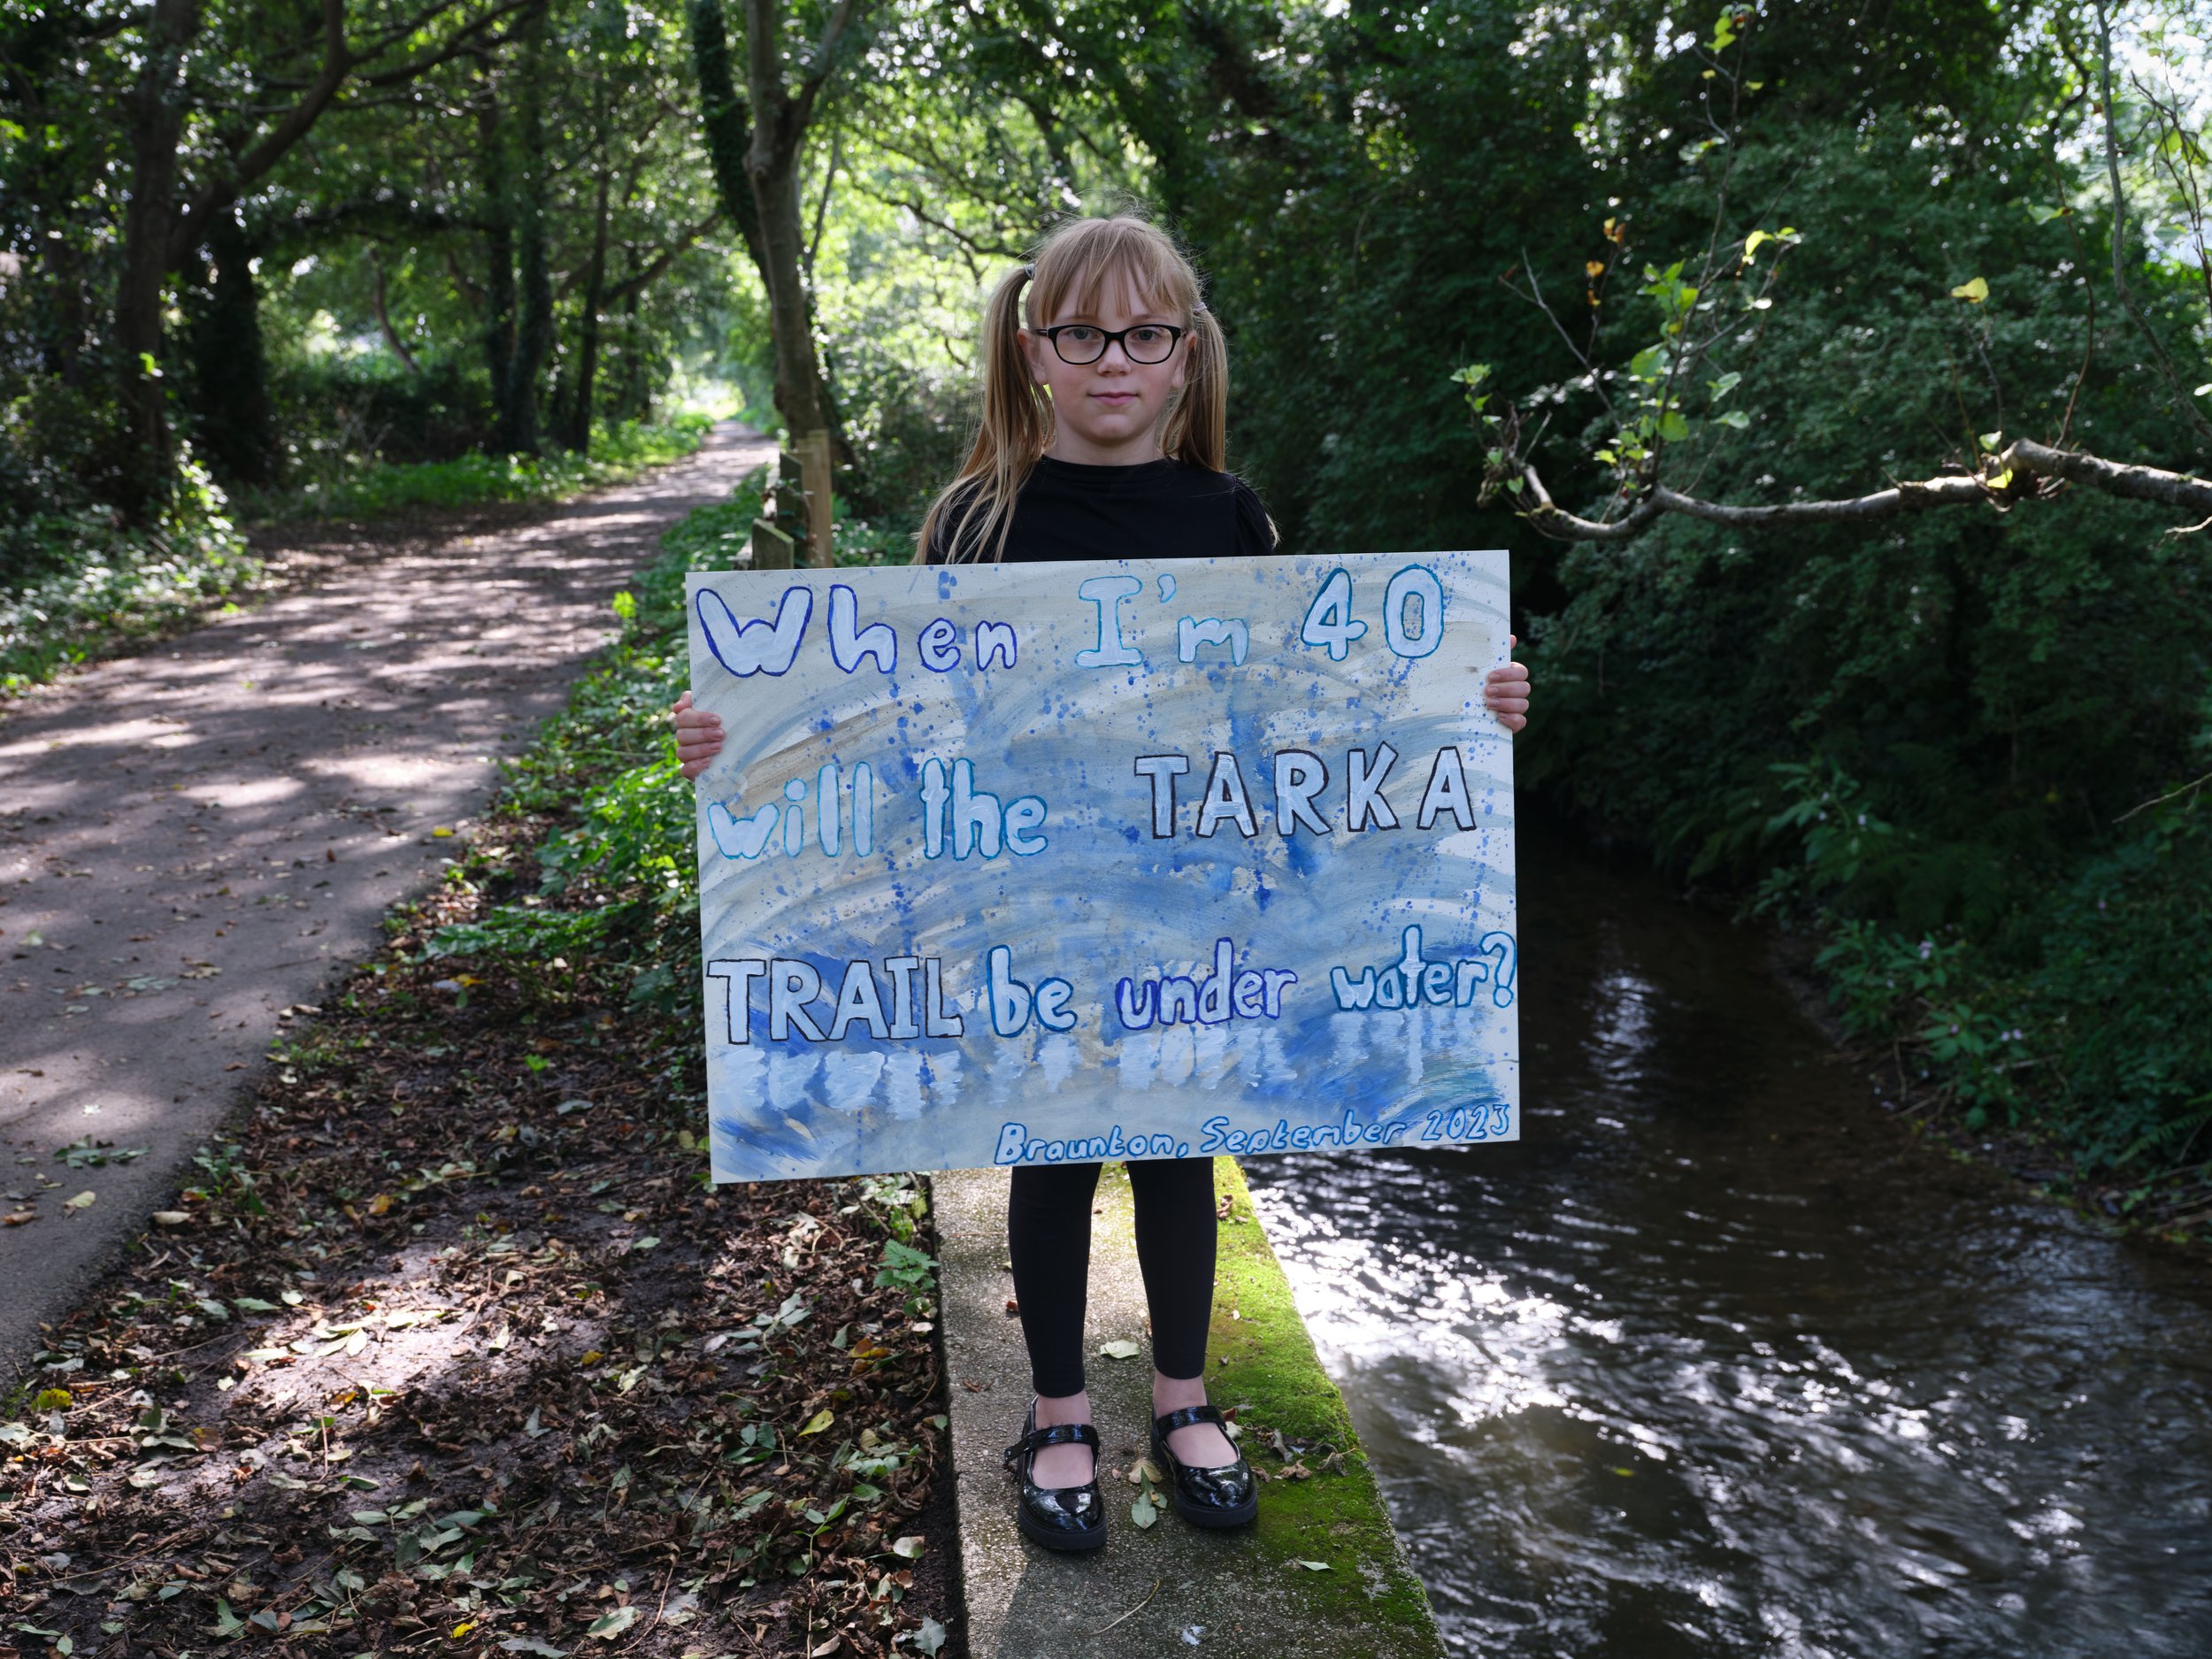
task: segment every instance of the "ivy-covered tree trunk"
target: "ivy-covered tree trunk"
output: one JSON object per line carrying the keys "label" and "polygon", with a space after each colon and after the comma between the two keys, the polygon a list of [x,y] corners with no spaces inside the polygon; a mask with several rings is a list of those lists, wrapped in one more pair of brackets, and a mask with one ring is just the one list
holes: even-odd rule
{"label": "ivy-covered tree trunk", "polygon": [[134,522],[150,520],[168,495],[173,456],[160,365],[164,349],[164,294],[174,218],[180,142],[185,113],[183,72],[187,52],[200,27],[201,0],[155,0],[136,81],[126,101],[131,169],[112,334],[121,450],[119,507]]}
{"label": "ivy-covered tree trunk", "polygon": [[803,276],[804,219],[800,193],[799,147],[762,144],[757,131],[747,166],[761,225],[762,275],[769,303],[775,364],[774,402],[794,434],[825,429],[828,424],[828,405],[813,328],[811,296]]}
{"label": "ivy-covered tree trunk", "polygon": [[480,322],[495,416],[494,448],[505,442],[515,355],[515,280],[507,145],[495,85],[487,71],[476,110],[480,211],[484,226],[484,274]]}
{"label": "ivy-covered tree trunk", "polygon": [[603,84],[595,95],[594,153],[596,173],[593,239],[584,278],[584,289],[577,334],[573,373],[562,411],[557,439],[565,448],[580,454],[588,453],[602,330],[602,311],[606,302],[606,269],[611,214],[611,171],[607,142],[610,121],[609,95]]}
{"label": "ivy-covered tree trunk", "polygon": [[507,178],[515,197],[511,215],[519,296],[505,402],[502,412],[502,445],[507,453],[535,454],[541,448],[539,381],[552,343],[552,294],[547,253],[546,199],[548,172],[543,112],[544,99],[546,6],[541,1],[527,13],[521,28],[520,84],[514,157]]}
{"label": "ivy-covered tree trunk", "polygon": [[633,286],[626,296],[618,340],[624,370],[612,410],[618,419],[641,420],[648,414],[649,404],[648,370],[649,346],[640,320],[641,289]]}
{"label": "ivy-covered tree trunk", "polygon": [[776,405],[794,434],[827,429],[840,459],[848,458],[814,336],[812,299],[805,272],[805,227],[799,190],[805,138],[847,28],[859,7],[851,0],[838,0],[795,90],[786,84],[780,36],[786,9],[776,0],[745,0],[746,93],[737,93],[721,0],[689,0],[693,60],[700,81],[702,121],[719,197],[744,235],[768,298],[774,351]]}
{"label": "ivy-covered tree trunk", "polygon": [[190,336],[196,440],[225,480],[257,487],[273,483],[276,471],[272,411],[251,242],[235,208],[226,211],[211,227],[206,284],[193,318]]}

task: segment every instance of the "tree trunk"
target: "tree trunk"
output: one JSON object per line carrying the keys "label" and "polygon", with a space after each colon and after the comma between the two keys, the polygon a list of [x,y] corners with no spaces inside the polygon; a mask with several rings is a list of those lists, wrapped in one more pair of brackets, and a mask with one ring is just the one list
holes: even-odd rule
{"label": "tree trunk", "polygon": [[539,414],[539,382],[552,339],[552,294],[548,260],[545,213],[548,171],[543,120],[546,8],[542,2],[527,12],[521,30],[520,88],[516,161],[510,170],[510,184],[515,188],[514,247],[520,290],[502,442],[508,453],[536,454],[541,447]]}
{"label": "tree trunk", "polygon": [[758,216],[745,162],[752,142],[751,113],[746,99],[736,91],[733,67],[721,0],[689,0],[687,9],[693,59],[700,93],[700,119],[703,140],[719,203],[742,236],[757,269],[763,265]]}
{"label": "tree trunk", "polygon": [[594,236],[587,267],[573,375],[557,438],[565,448],[580,454],[588,454],[602,326],[601,312],[606,298],[606,263],[610,226],[611,169],[607,149],[609,118],[607,95],[602,87],[595,112],[595,154],[597,168]]}
{"label": "tree trunk", "polygon": [[125,100],[131,157],[130,192],[124,216],[122,257],[113,333],[122,457],[119,505],[132,522],[145,523],[157,516],[170,490],[173,457],[160,365],[163,355],[163,293],[175,209],[179,144],[184,117],[183,66],[186,54],[200,27],[201,0],[155,0],[136,82]]}
{"label": "tree trunk", "polygon": [[196,436],[219,474],[228,481],[263,488],[275,481],[273,417],[250,242],[235,208],[228,210],[209,227],[210,279],[191,329]]}
{"label": "tree trunk", "polygon": [[647,378],[648,357],[640,319],[640,289],[633,288],[625,299],[620,338],[625,373],[613,410],[619,419],[642,420],[650,411]]}
{"label": "tree trunk", "polygon": [[480,316],[495,417],[494,449],[505,440],[515,351],[515,291],[506,139],[500,116],[496,90],[487,72],[477,111],[480,212],[485,225],[485,271]]}
{"label": "tree trunk", "polygon": [[811,299],[803,277],[804,220],[801,199],[797,146],[778,147],[765,156],[757,139],[747,163],[761,225],[764,284],[767,290],[775,358],[775,403],[794,436],[826,428],[827,407],[814,339]]}
{"label": "tree trunk", "polygon": [[688,0],[693,61],[699,79],[702,125],[719,198],[744,236],[768,297],[775,359],[775,403],[794,434],[827,429],[839,459],[849,458],[814,341],[811,295],[806,277],[807,241],[799,188],[803,142],[816,103],[832,71],[841,38],[856,9],[854,0],[838,0],[795,94],[785,83],[785,67],[778,42],[785,9],[777,0],[745,0],[746,94],[737,93],[721,0]]}

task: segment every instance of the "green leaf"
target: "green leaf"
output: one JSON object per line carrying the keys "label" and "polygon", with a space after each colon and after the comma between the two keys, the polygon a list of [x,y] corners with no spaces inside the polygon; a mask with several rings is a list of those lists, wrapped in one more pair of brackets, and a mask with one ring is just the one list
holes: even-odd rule
{"label": "green leaf", "polygon": [[498,1645],[501,1651],[505,1652],[539,1655],[541,1659],[568,1659],[568,1650],[560,1649],[547,1643],[537,1638],[529,1636],[518,1636],[505,1640]]}
{"label": "green leaf", "polygon": [[1747,411],[1740,409],[1724,411],[1712,418],[1717,424],[1740,431],[1747,428],[1750,423],[1750,417]]}
{"label": "green leaf", "polygon": [[1680,442],[1687,437],[1689,429],[1686,419],[1678,411],[1669,410],[1660,419],[1657,428],[1657,436],[1663,442]]}
{"label": "green leaf", "polygon": [[1740,373],[1732,371],[1724,373],[1709,384],[1713,402],[1717,403],[1723,399],[1740,383],[1742,379]]}
{"label": "green leaf", "polygon": [[1746,238],[1744,246],[1743,261],[1747,266],[1755,262],[1757,250],[1764,242],[1774,239],[1770,234],[1763,230],[1755,230]]}
{"label": "green leaf", "polygon": [[1141,1350],[1138,1342],[1125,1339],[1118,1339],[1103,1344],[1099,1351],[1102,1356],[1114,1359],[1125,1360],[1136,1357]]}
{"label": "green leaf", "polygon": [[1317,1572],[1333,1571],[1332,1563],[1323,1561],[1302,1559],[1298,1559],[1295,1564],[1311,1571]]}
{"label": "green leaf", "polygon": [[1978,442],[1982,449],[1994,453],[2001,446],[2003,434],[2000,430],[1991,433],[1978,434]]}
{"label": "green leaf", "polygon": [[2028,207],[2028,211],[2032,222],[2038,225],[2047,224],[2061,218],[2070,216],[2073,211],[2069,207],[2051,207],[2031,204]]}
{"label": "green leaf", "polygon": [[1972,303],[1980,303],[1986,300],[1990,292],[1989,285],[1985,278],[1977,276],[1966,283],[1954,288],[1949,291],[1952,297],[1964,300]]}
{"label": "green leaf", "polygon": [[1141,1530],[1148,1529],[1156,1524],[1158,1512],[1148,1488],[1141,1492],[1130,1509],[1133,1524]]}
{"label": "green leaf", "polygon": [[926,1548],[926,1539],[921,1535],[903,1535],[895,1540],[891,1547],[892,1553],[903,1559],[911,1560],[919,1559]]}
{"label": "green leaf", "polygon": [[219,1597],[217,1603],[217,1622],[211,1632],[219,1638],[227,1639],[237,1635],[246,1628],[246,1623],[234,1613],[225,1598]]}
{"label": "green leaf", "polygon": [[634,1605],[611,1609],[593,1622],[585,1633],[588,1637],[608,1640],[628,1630],[639,1617],[639,1609]]}
{"label": "green leaf", "polygon": [[926,1655],[933,1656],[942,1649],[948,1639],[945,1628],[935,1620],[926,1617],[919,1631],[914,1633],[912,1640],[917,1650]]}
{"label": "green leaf", "polygon": [[817,1412],[800,1431],[801,1435],[810,1435],[819,1432],[830,1426],[834,1421],[834,1414],[829,1408],[824,1408]]}

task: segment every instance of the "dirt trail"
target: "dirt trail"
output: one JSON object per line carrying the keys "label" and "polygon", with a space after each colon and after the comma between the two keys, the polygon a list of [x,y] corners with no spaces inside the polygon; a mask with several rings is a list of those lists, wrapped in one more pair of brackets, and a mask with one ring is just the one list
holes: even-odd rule
{"label": "dirt trail", "polygon": [[[663,529],[773,456],[772,442],[725,424],[695,456],[642,480],[488,534],[427,531],[366,565],[25,697],[0,722],[0,1210],[34,1217],[0,1229],[0,1378],[12,1377],[35,1349],[38,1327],[80,1295],[112,1248],[143,1227],[258,1068],[288,1008],[313,1002],[335,972],[374,949],[385,910],[434,875],[454,845],[434,833],[485,805],[501,758],[518,751],[615,626],[609,599],[650,555]],[[144,1153],[128,1161],[68,1167],[56,1150],[85,1136]]]}

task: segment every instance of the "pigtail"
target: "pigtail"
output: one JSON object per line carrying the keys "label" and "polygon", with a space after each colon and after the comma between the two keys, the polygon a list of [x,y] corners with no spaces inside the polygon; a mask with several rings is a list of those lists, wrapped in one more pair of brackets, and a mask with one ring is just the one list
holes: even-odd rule
{"label": "pigtail", "polygon": [[1201,303],[1193,307],[1184,388],[1168,419],[1162,438],[1162,452],[1185,464],[1216,472],[1225,472],[1225,415],[1227,377],[1225,342],[1213,314]]}
{"label": "pigtail", "polygon": [[1002,279],[987,303],[983,324],[981,412],[975,442],[957,476],[930,506],[918,537],[914,563],[926,563],[941,529],[945,529],[945,562],[981,561],[987,542],[994,562],[1002,557],[1011,523],[1014,500],[1051,440],[1052,425],[1048,400],[1034,383],[1019,339],[1023,294],[1036,270],[1025,265]]}

